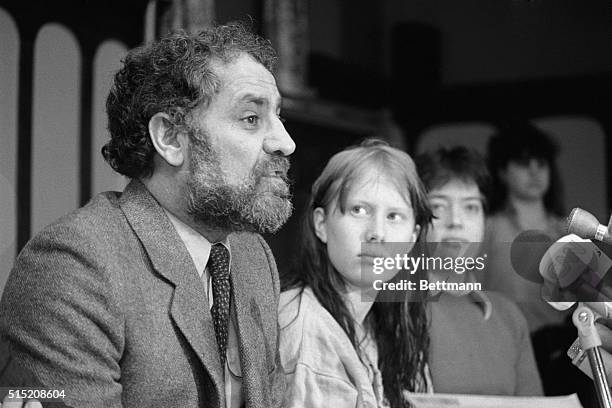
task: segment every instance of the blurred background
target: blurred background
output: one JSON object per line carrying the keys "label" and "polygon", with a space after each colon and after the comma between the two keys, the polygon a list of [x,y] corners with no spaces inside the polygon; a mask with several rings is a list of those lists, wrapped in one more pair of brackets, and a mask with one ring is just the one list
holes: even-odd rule
{"label": "blurred background", "polygon": [[0,294],[17,253],[34,233],[58,217],[83,204],[99,191],[122,189],[126,182],[105,164],[99,151],[107,138],[104,104],[114,72],[127,51],[177,27],[192,30],[237,19],[252,21],[253,29],[271,40],[279,53],[278,83],[283,95],[286,126],[297,144],[292,170],[296,211],[289,223],[277,235],[268,237],[281,269],[289,267],[296,244],[298,219],[313,180],[332,153],[367,136],[378,136],[413,154],[432,147],[465,144],[484,152],[489,136],[507,120],[528,120],[551,135],[561,147],[559,165],[564,187],[564,207],[582,206],[606,223],[610,211],[611,195],[607,185],[612,169],[609,159],[612,122],[609,113],[612,85],[612,3],[608,0],[235,0],[100,0],[0,0]]}

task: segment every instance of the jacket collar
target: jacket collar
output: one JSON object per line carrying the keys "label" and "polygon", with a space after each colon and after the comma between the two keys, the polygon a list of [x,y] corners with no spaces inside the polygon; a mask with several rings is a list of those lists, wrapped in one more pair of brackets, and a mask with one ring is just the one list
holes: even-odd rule
{"label": "jacket collar", "polygon": [[175,287],[170,308],[171,317],[190,345],[210,375],[221,399],[224,395],[223,371],[220,362],[212,318],[207,306],[208,300],[190,255],[171,222],[160,205],[140,181],[132,180],[125,189],[119,201],[120,206],[133,230],[141,242],[156,272]]}

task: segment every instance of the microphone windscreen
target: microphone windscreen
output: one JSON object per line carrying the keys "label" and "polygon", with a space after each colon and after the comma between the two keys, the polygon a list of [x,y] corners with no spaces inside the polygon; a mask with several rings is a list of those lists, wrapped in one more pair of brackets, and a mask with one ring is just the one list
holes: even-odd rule
{"label": "microphone windscreen", "polygon": [[579,208],[574,208],[568,217],[567,222],[567,232],[570,234],[574,234],[585,239],[591,239],[595,238],[599,222],[595,216],[588,212]]}
{"label": "microphone windscreen", "polygon": [[512,267],[518,275],[529,281],[537,283],[543,283],[543,279],[539,270],[540,261],[548,249],[554,241],[546,234],[538,230],[529,230],[520,233],[511,244],[510,255]]}

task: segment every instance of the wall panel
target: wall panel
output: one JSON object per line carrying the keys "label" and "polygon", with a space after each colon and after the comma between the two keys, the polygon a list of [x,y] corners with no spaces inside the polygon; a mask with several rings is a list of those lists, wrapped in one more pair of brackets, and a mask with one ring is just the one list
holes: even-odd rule
{"label": "wall panel", "polygon": [[80,79],[81,57],[75,36],[60,24],[47,24],[40,29],[36,38],[34,54],[34,89],[32,151],[32,236],[46,225],[78,206],[79,170],[79,151]]}
{"label": "wall panel", "polygon": [[13,19],[7,12],[0,8],[0,58],[0,180],[0,295],[1,295],[15,256],[17,234],[16,229],[17,137],[17,107],[18,59],[20,42],[17,28]]}

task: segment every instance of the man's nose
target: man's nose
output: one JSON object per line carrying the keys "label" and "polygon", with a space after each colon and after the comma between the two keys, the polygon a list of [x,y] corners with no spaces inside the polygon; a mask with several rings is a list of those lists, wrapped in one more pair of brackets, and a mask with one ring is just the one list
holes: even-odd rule
{"label": "man's nose", "polygon": [[283,156],[289,156],[294,152],[296,147],[295,143],[286,130],[280,118],[276,118],[273,122],[269,133],[264,141],[264,151],[269,154],[279,154]]}

